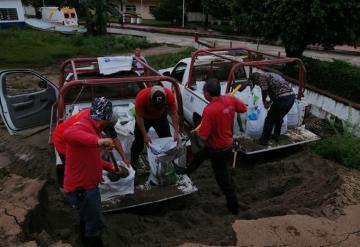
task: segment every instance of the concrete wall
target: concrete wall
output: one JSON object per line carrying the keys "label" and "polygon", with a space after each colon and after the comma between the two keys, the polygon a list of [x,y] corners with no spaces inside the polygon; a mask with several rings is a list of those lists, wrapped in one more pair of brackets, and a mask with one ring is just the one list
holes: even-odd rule
{"label": "concrete wall", "polygon": [[[190,22],[204,22],[205,20],[205,15],[201,12],[186,12],[187,17],[187,21]],[[209,16],[209,23],[212,25],[220,25],[223,23],[224,25],[224,23],[232,25],[232,22],[227,21],[227,22],[222,21],[213,17],[210,14]]]}
{"label": "concrete wall", "polygon": [[154,1],[148,0],[128,0],[123,6],[123,11],[126,12],[126,6],[129,5],[135,5],[136,9],[136,13],[144,19],[155,19],[155,18],[150,12],[150,8],[151,6],[155,6],[157,5],[159,1],[153,0]]}

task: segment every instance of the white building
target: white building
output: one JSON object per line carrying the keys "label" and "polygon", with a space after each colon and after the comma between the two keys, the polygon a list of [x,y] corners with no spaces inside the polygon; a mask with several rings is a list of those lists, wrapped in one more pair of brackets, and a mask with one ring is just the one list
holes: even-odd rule
{"label": "white building", "polygon": [[155,18],[152,14],[153,9],[156,7],[159,2],[159,0],[127,0],[126,3],[123,4],[123,12],[130,13],[135,13],[140,17],[142,17],[144,19],[153,19]]}
{"label": "white building", "polygon": [[25,25],[24,12],[24,11],[21,0],[0,0],[0,28],[6,28],[14,25],[23,27]]}

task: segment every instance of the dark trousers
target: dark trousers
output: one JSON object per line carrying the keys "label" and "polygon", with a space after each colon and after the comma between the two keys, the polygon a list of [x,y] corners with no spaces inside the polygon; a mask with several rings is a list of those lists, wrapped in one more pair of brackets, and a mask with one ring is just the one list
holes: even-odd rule
{"label": "dark trousers", "polygon": [[273,129],[274,129],[274,135],[277,139],[280,136],[281,128],[283,121],[284,116],[289,112],[294,103],[295,99],[295,95],[290,95],[288,96],[280,97],[274,100],[268,112],[267,116],[265,120],[264,127],[261,138],[259,139],[265,142],[269,140],[271,134]]}
{"label": "dark trousers", "polygon": [[[144,123],[146,132],[152,127],[154,128],[159,138],[168,137],[172,136],[171,135],[169,123],[167,119],[167,115],[165,115],[159,119],[154,120],[150,120],[144,119]],[[141,153],[144,147],[144,138],[137,124],[135,124],[134,135],[135,138],[131,147],[131,161],[134,168],[136,169],[140,153]]]}
{"label": "dark trousers", "polygon": [[235,186],[232,174],[229,168],[233,160],[232,147],[222,150],[217,150],[207,147],[195,154],[193,159],[191,163],[185,171],[189,174],[196,170],[201,164],[203,162],[210,159],[214,175],[218,185],[221,190],[226,198],[228,208],[231,213],[236,214],[238,213],[238,204]]}
{"label": "dark trousers", "polygon": [[97,239],[101,238],[104,226],[104,222],[101,205],[101,200],[99,188],[89,189],[90,190],[79,189],[73,192],[66,192],[65,195],[67,199],[71,206],[79,211],[80,219],[80,225],[83,231],[86,239]]}
{"label": "dark trousers", "polygon": [[58,154],[62,162],[62,164],[58,165],[56,165],[56,172],[58,183],[61,188],[63,188],[64,175],[65,165],[66,158],[65,154],[58,152]]}

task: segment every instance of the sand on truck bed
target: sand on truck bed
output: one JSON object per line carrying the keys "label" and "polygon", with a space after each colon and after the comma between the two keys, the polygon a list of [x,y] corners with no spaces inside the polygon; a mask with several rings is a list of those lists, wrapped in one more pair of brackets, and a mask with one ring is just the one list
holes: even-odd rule
{"label": "sand on truck bed", "polygon": [[[248,209],[241,210],[239,216],[235,217],[228,214],[223,196],[217,186],[209,163],[204,163],[191,177],[200,191],[187,197],[133,210],[105,215],[106,227],[104,238],[106,246],[176,246],[188,242],[207,245],[235,245],[237,240],[232,224],[237,220],[245,220],[287,215],[288,218],[299,214],[314,217],[325,217],[331,220],[335,220],[344,213],[344,206],[360,204],[360,176],[358,171],[347,169],[335,163],[321,158],[311,153],[304,147],[250,157],[240,156],[234,172],[239,199],[244,204],[249,205]],[[1,188],[5,188],[16,175],[36,181],[46,181],[39,190],[38,195],[39,204],[27,208],[26,220],[20,222],[22,233],[14,232],[18,241],[34,241],[40,246],[69,243],[73,246],[80,246],[78,235],[78,221],[76,213],[67,205],[57,188],[54,171],[54,159],[52,149],[47,143],[47,131],[26,138],[9,135],[3,125],[0,129],[0,153],[5,161],[1,169]],[[6,198],[7,190],[2,189],[2,198]]]}

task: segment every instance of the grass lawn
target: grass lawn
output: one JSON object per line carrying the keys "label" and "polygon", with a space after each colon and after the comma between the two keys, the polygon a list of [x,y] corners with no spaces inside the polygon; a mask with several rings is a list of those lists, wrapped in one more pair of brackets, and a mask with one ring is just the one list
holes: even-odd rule
{"label": "grass lawn", "polygon": [[105,35],[107,36],[68,36],[56,33],[45,32],[27,29],[14,29],[12,30],[0,30],[0,45],[1,49],[0,56],[0,68],[5,68],[19,66],[37,66],[46,65],[64,59],[74,57],[103,56],[109,54],[124,52],[134,49],[136,47],[144,48],[151,46],[145,39],[132,37]]}
{"label": "grass lawn", "polygon": [[156,69],[162,69],[175,66],[178,61],[186,57],[187,57],[191,56],[191,52],[195,51],[197,49],[193,48],[189,48],[191,47],[184,49],[182,52],[165,54],[149,56],[146,57],[147,62],[153,67]]}
{"label": "grass lawn", "polygon": [[154,19],[143,19],[142,22],[142,24],[146,25],[157,26],[161,26],[166,27],[171,26],[171,23],[168,21],[161,21]]}

